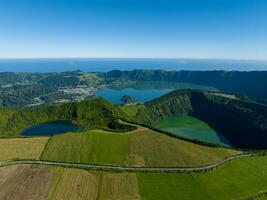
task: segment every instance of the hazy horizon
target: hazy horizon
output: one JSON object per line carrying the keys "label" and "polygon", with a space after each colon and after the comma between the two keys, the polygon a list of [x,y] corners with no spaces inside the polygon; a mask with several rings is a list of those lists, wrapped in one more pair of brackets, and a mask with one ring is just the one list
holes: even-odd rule
{"label": "hazy horizon", "polygon": [[173,70],[180,71],[178,70],[201,71],[221,70],[228,71],[267,71],[267,61],[261,60],[242,60],[210,59],[167,59],[145,58],[48,58],[30,59],[24,58],[26,59],[0,59],[0,72],[55,72],[72,71],[79,70],[91,72],[105,72],[113,70],[123,70],[146,69],[154,69],[158,70],[162,69],[167,70]]}

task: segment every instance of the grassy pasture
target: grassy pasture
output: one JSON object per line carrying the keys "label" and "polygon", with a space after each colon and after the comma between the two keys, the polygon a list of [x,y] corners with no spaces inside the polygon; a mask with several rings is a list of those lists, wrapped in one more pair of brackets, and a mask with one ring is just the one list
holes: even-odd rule
{"label": "grassy pasture", "polygon": [[143,173],[137,174],[138,178],[140,193],[142,199],[151,199],[155,200],[159,199],[176,199],[178,198],[183,200],[198,199],[217,199],[215,200],[223,199],[246,199],[250,196],[259,192],[267,190],[267,179],[266,175],[267,171],[267,157],[251,157],[249,158],[244,158],[233,161],[213,171],[205,173],[196,173],[186,174],[182,173],[172,174],[158,174],[154,173],[147,174]]}
{"label": "grassy pasture", "polygon": [[19,159],[39,159],[40,156],[48,140],[48,137],[39,137],[35,138],[22,138],[4,139],[0,139],[0,160]]}
{"label": "grassy pasture", "polygon": [[132,200],[142,199],[149,200],[170,200],[176,199],[187,200],[195,199],[204,200],[209,199],[213,200],[236,199],[267,199],[264,194],[267,190],[267,156],[257,156],[239,159],[232,161],[212,171],[204,173],[120,173],[104,172],[57,167],[53,167],[22,165],[4,167],[0,168],[0,199],[14,200],[25,199],[42,200],[46,199],[53,200],[63,199],[70,200],[75,199],[79,200],[86,199],[98,199],[123,200],[127,199]]}
{"label": "grassy pasture", "polygon": [[83,170],[64,168],[59,167],[55,168],[56,167],[50,167],[51,170],[56,172],[56,176],[54,177],[53,186],[50,192],[49,200],[62,200],[73,199],[77,200],[90,199],[97,199],[98,187],[98,177],[93,174],[87,172],[87,171]]}
{"label": "grassy pasture", "polygon": [[233,150],[221,148],[216,148],[204,146],[199,145],[181,140],[164,135],[151,130],[146,129],[141,131],[133,133],[131,136],[131,150],[130,155],[131,159],[130,161],[132,165],[139,166],[146,166],[150,167],[155,166],[161,167],[168,166],[194,166],[205,165],[209,163],[218,161],[235,154],[240,153]]}
{"label": "grassy pasture", "polygon": [[177,139],[146,129],[141,129],[139,130],[127,133],[116,133],[99,130],[93,130],[80,133],[74,133],[58,135],[53,136],[49,141],[42,157],[43,160],[61,161],[65,162],[84,163],[106,164],[136,166],[161,166],[191,166],[204,165],[221,160],[232,155],[239,153],[239,152],[228,149],[207,147],[191,143]]}
{"label": "grassy pasture", "polygon": [[123,199],[132,200],[136,200],[140,199],[139,193],[138,182],[136,174],[132,173],[101,173],[101,178],[100,182],[101,182],[99,197],[100,200],[113,199],[119,200],[117,199],[125,200]]}
{"label": "grassy pasture", "polygon": [[80,133],[74,133],[58,135],[53,136],[49,142],[46,149],[43,154],[42,159],[45,160],[59,161],[81,163],[89,163],[106,164],[123,165],[129,151],[129,136],[124,133],[115,133],[99,130],[93,130]]}
{"label": "grassy pasture", "polygon": [[113,200],[122,200],[127,199],[132,200],[136,200],[140,199],[139,194],[138,182],[137,177],[134,173],[119,173],[97,172],[75,169],[66,168],[58,167],[50,167],[50,170],[54,172],[54,181],[51,185],[51,188],[49,198],[51,200],[66,200],[70,199],[81,200],[87,199],[94,200],[104,200],[108,199]]}

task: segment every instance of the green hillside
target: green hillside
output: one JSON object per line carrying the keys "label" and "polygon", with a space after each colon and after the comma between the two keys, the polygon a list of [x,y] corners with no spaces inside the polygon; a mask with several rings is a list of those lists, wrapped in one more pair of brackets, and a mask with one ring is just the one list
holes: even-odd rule
{"label": "green hillside", "polygon": [[79,103],[72,103],[58,104],[51,106],[40,106],[36,108],[28,109],[14,109],[17,114],[11,115],[12,108],[8,113],[6,108],[0,108],[0,111],[2,115],[1,119],[2,125],[0,131],[0,135],[5,137],[12,136],[18,136],[22,130],[36,124],[52,121],[63,120],[68,120],[78,124],[82,125],[86,128],[100,128],[104,127],[108,125],[112,122],[119,116],[121,111],[119,109],[103,99],[99,98],[94,100],[78,102]]}
{"label": "green hillside", "polygon": [[204,165],[221,160],[232,155],[238,154],[240,152],[228,149],[207,147],[191,143],[164,135],[148,129],[140,128],[138,130],[126,133],[117,133],[100,130],[94,130],[78,133],[72,133],[52,136],[47,145],[42,157],[43,160],[57,161],[77,163],[83,163],[106,164],[130,166],[142,166],[153,167],[157,166],[161,167],[172,166],[195,166]]}
{"label": "green hillside", "polygon": [[[141,107],[137,108],[129,117],[133,121],[153,127],[157,126],[160,120],[170,117],[177,117],[187,115],[197,118],[205,122],[217,132],[228,140],[233,147],[244,148],[267,148],[267,106],[247,101],[243,101],[238,99],[229,98],[221,95],[215,95],[211,92],[207,92],[192,90],[178,90],[146,103]],[[131,113],[124,108],[125,114]],[[137,114],[133,116],[134,112]]]}

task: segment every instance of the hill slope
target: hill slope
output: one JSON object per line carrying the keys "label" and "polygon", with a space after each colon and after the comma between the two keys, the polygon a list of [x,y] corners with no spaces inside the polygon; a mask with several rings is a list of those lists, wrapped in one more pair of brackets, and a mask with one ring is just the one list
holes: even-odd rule
{"label": "hill slope", "polygon": [[188,90],[177,90],[159,98],[151,101],[147,103],[136,112],[137,114],[133,117],[132,115],[132,120],[155,127],[160,120],[169,117],[176,116],[189,115],[197,118],[207,123],[218,133],[225,137],[233,147],[244,148],[267,148],[267,106],[263,105],[222,96],[208,92]]}
{"label": "hill slope", "polygon": [[51,121],[64,120],[72,121],[88,128],[98,128],[106,126],[110,124],[118,116],[116,115],[121,115],[119,109],[103,99],[99,98],[94,100],[78,102],[79,103],[69,103],[61,104],[50,106],[41,106],[36,108],[28,109],[13,109],[9,112],[6,111],[9,110],[5,108],[1,108],[0,112],[4,114],[5,110],[5,117],[1,117],[2,124],[0,128],[0,136],[14,136],[19,135],[22,130],[33,125],[37,124]]}
{"label": "hill slope", "polygon": [[[104,74],[103,75],[105,79],[108,83],[114,82],[141,81],[158,81],[179,82],[190,83],[200,85],[212,86],[220,90],[225,92],[238,93],[246,93],[250,97],[254,99],[259,99],[266,100],[267,98],[266,87],[267,89],[267,71],[253,71],[249,72],[231,71],[176,71],[154,70],[140,70],[124,71],[114,70]],[[256,83],[258,84],[251,84]]]}

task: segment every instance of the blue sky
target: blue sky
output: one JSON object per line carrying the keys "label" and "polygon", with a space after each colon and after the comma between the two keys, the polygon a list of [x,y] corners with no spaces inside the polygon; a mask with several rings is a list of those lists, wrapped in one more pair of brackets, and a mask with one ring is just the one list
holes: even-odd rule
{"label": "blue sky", "polygon": [[243,59],[267,59],[267,0],[152,0],[99,0],[95,1],[81,0],[0,0],[0,58],[5,58],[76,57],[91,57],[95,58],[104,57],[122,57],[130,58],[134,57],[161,58],[220,58]]}

